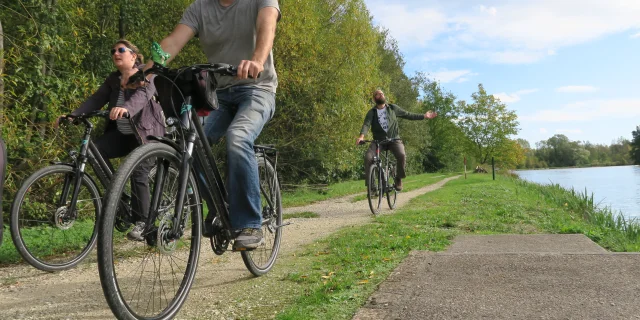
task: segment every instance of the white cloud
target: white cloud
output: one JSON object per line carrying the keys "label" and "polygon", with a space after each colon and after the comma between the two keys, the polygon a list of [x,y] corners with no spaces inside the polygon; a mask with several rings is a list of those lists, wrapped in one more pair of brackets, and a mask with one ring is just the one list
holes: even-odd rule
{"label": "white cloud", "polygon": [[492,16],[496,16],[497,12],[497,9],[494,7],[488,7],[490,8],[483,6],[485,5],[480,5],[480,7],[479,7],[481,12],[486,13]]}
{"label": "white cloud", "polygon": [[639,32],[635,34],[630,36],[630,38],[640,38],[640,32]]}
{"label": "white cloud", "polygon": [[549,131],[545,128],[540,128],[539,131],[541,133],[545,134]]}
{"label": "white cloud", "polygon": [[409,8],[405,5],[397,4],[384,3],[368,5],[369,10],[374,16],[374,21],[383,26],[391,31],[391,35],[397,40],[401,47],[405,47],[414,45],[421,46],[425,45],[440,33],[445,32],[447,28],[446,17],[444,13],[427,6],[420,8]]}
{"label": "white cloud", "polygon": [[614,100],[595,100],[578,102],[565,105],[555,109],[550,109],[542,110],[530,115],[519,116],[520,121],[551,122],[566,122],[570,121],[574,122],[591,121],[596,120],[600,121],[620,119],[627,119],[635,117],[640,117],[640,99],[618,99]]}
{"label": "white cloud", "polygon": [[[403,51],[426,51],[431,60],[441,57],[452,57],[458,59],[474,59],[496,63],[514,64],[531,63],[556,54],[556,50],[594,40],[610,34],[640,30],[640,1],[634,0],[605,1],[593,0],[546,0],[524,1],[484,0],[448,1],[432,0],[408,0],[396,1],[391,6],[387,0],[365,0],[375,22],[389,28],[392,36],[397,39]],[[640,37],[640,32],[631,37]]]}
{"label": "white cloud", "polygon": [[442,60],[471,59],[488,62],[494,64],[527,64],[535,62],[551,54],[545,51],[521,51],[515,50],[499,51],[477,50],[462,50],[458,51],[455,50],[451,51],[447,51],[431,52],[423,54],[423,61]]}
{"label": "white cloud", "polygon": [[555,132],[558,133],[562,133],[577,134],[581,134],[584,132],[580,129],[556,129]]}
{"label": "white cloud", "polygon": [[458,82],[459,83],[463,82],[468,81],[470,77],[477,76],[479,73],[474,73],[469,70],[452,70],[442,69],[441,71],[435,72],[431,72],[430,75],[432,78],[442,83]]}
{"label": "white cloud", "polygon": [[524,90],[520,90],[512,94],[502,93],[493,94],[494,97],[499,98],[501,102],[506,103],[514,103],[521,100],[521,96],[524,95],[536,92],[539,90],[537,89],[528,89]]}
{"label": "white cloud", "polygon": [[557,92],[568,93],[582,93],[595,92],[599,90],[599,88],[591,86],[570,85],[572,86],[566,86],[560,87],[556,89]]}

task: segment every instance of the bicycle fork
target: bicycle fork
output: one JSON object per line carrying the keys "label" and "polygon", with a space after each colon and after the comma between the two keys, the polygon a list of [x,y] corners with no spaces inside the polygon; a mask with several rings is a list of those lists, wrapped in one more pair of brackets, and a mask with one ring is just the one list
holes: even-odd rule
{"label": "bicycle fork", "polygon": [[65,206],[67,198],[69,194],[69,187],[73,181],[73,191],[67,213],[66,217],[76,218],[77,215],[76,210],[76,206],[80,189],[85,172],[86,165],[88,157],[87,157],[90,135],[93,127],[92,123],[83,118],[86,125],[79,156],[76,161],[77,166],[75,172],[75,182],[72,176],[66,176],[62,194],[59,201],[59,207]]}

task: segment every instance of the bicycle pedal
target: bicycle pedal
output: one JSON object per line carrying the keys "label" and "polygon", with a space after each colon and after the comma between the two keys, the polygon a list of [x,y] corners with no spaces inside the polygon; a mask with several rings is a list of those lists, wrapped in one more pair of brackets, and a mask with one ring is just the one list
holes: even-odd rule
{"label": "bicycle pedal", "polygon": [[289,222],[279,225],[276,226],[276,229],[286,226],[293,224],[291,223],[293,222]]}

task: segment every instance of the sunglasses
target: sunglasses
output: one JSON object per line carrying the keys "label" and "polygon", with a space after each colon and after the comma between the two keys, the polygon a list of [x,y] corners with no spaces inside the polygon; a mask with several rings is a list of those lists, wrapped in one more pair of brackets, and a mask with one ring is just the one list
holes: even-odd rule
{"label": "sunglasses", "polygon": [[113,55],[117,52],[116,51],[121,54],[126,53],[124,52],[129,51],[133,53],[133,50],[129,48],[123,47],[116,48],[118,49],[112,48],[110,51],[111,55]]}

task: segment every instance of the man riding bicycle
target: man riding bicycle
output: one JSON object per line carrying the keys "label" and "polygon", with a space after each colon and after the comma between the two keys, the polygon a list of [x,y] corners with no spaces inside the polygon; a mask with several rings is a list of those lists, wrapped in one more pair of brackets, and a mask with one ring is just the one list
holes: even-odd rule
{"label": "man riding bicycle", "polygon": [[[380,141],[388,139],[400,139],[398,123],[397,118],[402,118],[410,120],[434,119],[437,115],[434,111],[429,111],[424,114],[420,114],[408,112],[396,105],[387,103],[386,99],[382,90],[376,90],[373,95],[376,106],[369,110],[366,114],[360,135],[357,139],[356,144],[361,144],[370,127],[373,134],[374,140]],[[393,153],[397,161],[397,175],[395,183],[396,190],[401,191],[403,188],[402,179],[406,177],[406,155],[404,146],[401,140],[396,140],[380,146],[380,151],[389,150]],[[373,162],[374,155],[376,151],[376,144],[372,142],[369,148],[365,155],[365,172],[369,172],[369,169]]]}
{"label": "man riding bicycle", "polygon": [[[250,250],[256,248],[264,242],[261,227],[261,215],[262,211],[257,162],[253,148],[254,142],[267,122],[271,119],[275,111],[275,94],[277,86],[277,77],[273,61],[272,49],[277,22],[280,18],[280,10],[277,0],[197,0],[186,9],[181,20],[171,34],[162,40],[160,44],[163,50],[171,55],[168,61],[175,57],[191,38],[197,36],[210,63],[225,63],[238,66],[238,76],[234,78],[217,76],[219,109],[213,111],[205,120],[205,132],[211,141],[216,142],[226,135],[228,178],[229,209],[232,227],[238,232],[234,242],[233,250]],[[204,236],[212,237],[211,223],[213,215],[209,214],[205,220]]]}

